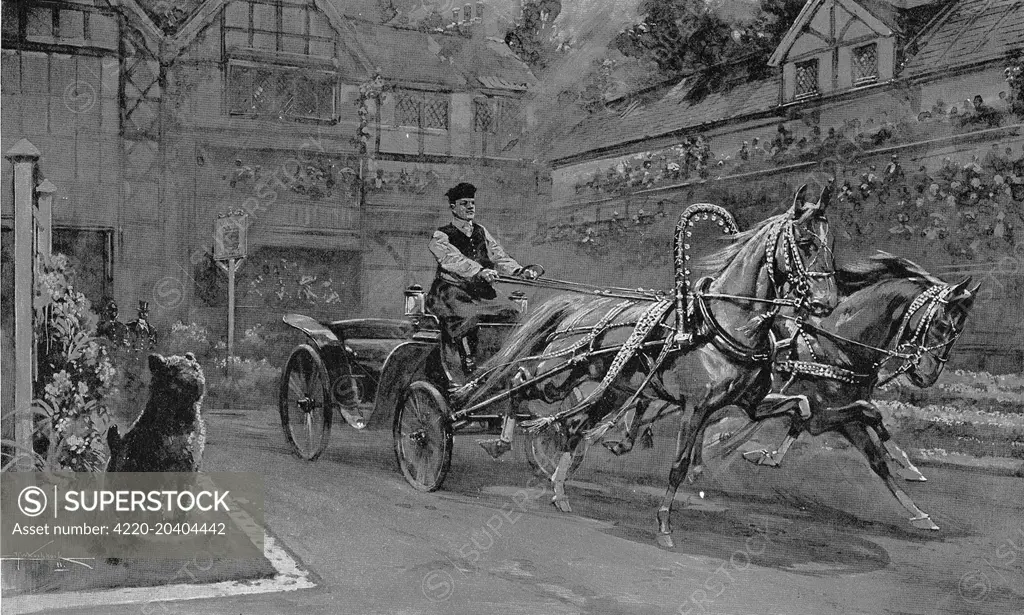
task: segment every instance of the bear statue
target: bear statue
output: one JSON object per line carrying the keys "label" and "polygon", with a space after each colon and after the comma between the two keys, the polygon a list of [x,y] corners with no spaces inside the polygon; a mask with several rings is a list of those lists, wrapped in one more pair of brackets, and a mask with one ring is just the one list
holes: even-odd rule
{"label": "bear statue", "polygon": [[205,424],[201,415],[201,404],[205,389],[205,378],[200,365],[190,352],[183,356],[172,356],[165,358],[157,354],[149,354],[148,361],[152,377],[148,404],[122,438],[116,425],[109,428],[107,435],[110,456],[107,472],[196,472],[200,470],[206,435]]}

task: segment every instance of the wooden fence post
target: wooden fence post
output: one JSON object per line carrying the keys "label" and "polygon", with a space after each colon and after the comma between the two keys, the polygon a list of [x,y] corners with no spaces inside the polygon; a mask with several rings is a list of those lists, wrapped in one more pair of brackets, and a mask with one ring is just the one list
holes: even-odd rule
{"label": "wooden fence post", "polygon": [[[18,411],[14,416],[14,437],[19,449],[17,455],[32,450],[34,423],[30,410],[33,397],[33,377],[35,358],[33,316],[34,279],[33,272],[35,261],[34,249],[36,245],[34,225],[35,209],[35,169],[40,157],[38,149],[26,139],[21,139],[5,155],[14,166],[14,281],[15,285],[14,302],[14,342],[15,358],[14,397],[15,407],[6,411]],[[24,462],[17,467],[28,469],[32,464]]]}

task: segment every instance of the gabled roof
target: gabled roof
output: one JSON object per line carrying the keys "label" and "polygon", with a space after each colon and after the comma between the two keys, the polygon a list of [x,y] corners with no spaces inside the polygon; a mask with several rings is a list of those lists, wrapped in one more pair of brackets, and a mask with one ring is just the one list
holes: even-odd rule
{"label": "gabled roof", "polygon": [[[800,37],[813,29],[812,23],[818,11],[827,4],[834,3],[861,21],[881,36],[891,36],[899,29],[893,16],[880,5],[875,3],[860,3],[855,0],[810,0],[801,10],[796,19],[768,61],[769,66],[777,67],[784,62],[790,50]],[[826,40],[830,45],[841,36],[835,32],[817,32],[817,35]]]}
{"label": "gabled roof", "polygon": [[622,111],[612,110],[594,115],[580,123],[563,138],[559,139],[547,153],[547,159],[556,161],[563,158],[647,139],[683,132],[711,123],[769,110],[779,105],[780,76],[774,75],[768,78],[741,83],[721,92],[713,92],[697,102],[688,100],[686,87],[672,88],[661,98],[646,105],[634,107],[628,106]]}
{"label": "gabled roof", "polygon": [[908,62],[904,70],[904,75],[913,77],[929,73],[937,73],[961,66],[1002,58],[1011,52],[1024,50],[1024,3],[1020,0],[959,0],[952,5],[921,38],[918,47],[919,51]]}

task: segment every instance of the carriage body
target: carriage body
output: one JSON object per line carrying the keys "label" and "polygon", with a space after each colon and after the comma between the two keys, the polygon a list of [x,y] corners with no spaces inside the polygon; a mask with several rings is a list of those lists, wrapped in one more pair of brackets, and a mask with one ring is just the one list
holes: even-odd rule
{"label": "carriage body", "polygon": [[[453,431],[473,430],[486,434],[498,430],[508,400],[489,405],[456,422],[448,397],[453,380],[441,358],[441,334],[435,318],[423,311],[422,289],[416,285],[406,291],[406,313],[404,319],[360,318],[325,321],[294,313],[283,316],[284,323],[304,333],[307,339],[293,350],[284,367],[279,388],[279,408],[284,434],[298,456],[313,462],[327,447],[333,425],[343,421],[357,430],[393,429],[396,455],[407,480],[415,487],[428,491],[438,488],[447,470],[448,460],[428,471],[432,478],[424,479],[409,448],[437,447],[437,452],[443,459],[450,459]],[[516,324],[483,322],[478,327],[477,359],[482,362],[497,352]],[[525,300],[520,294],[515,297],[525,311]]]}

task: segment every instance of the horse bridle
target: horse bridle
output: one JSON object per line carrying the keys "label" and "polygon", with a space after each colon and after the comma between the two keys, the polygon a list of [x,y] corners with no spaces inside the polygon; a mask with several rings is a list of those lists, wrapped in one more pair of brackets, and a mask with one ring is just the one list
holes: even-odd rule
{"label": "horse bridle", "polygon": [[[892,358],[901,358],[903,362],[894,372],[878,383],[880,387],[916,367],[925,354],[931,354],[936,361],[942,364],[947,363],[949,350],[963,332],[953,327],[954,333],[941,343],[926,345],[928,334],[941,306],[947,305],[955,286],[940,284],[929,288],[916,297],[907,310],[894,339],[895,351],[886,351],[887,356],[875,364],[875,371]],[[915,315],[923,310],[923,314],[908,342],[901,342]],[[942,349],[941,353],[936,356],[935,351]],[[910,351],[903,351],[906,347],[910,347]]]}
{"label": "horse bridle", "polygon": [[[795,231],[796,223],[792,222],[787,223],[780,239],[785,242],[784,249],[786,272],[786,282],[790,287],[797,309],[803,308],[809,299],[811,287],[811,280],[818,278],[834,278],[835,274],[834,267],[829,271],[810,271],[808,265],[813,265],[820,255],[832,252],[827,242],[829,227],[826,219],[824,225],[824,230],[822,234],[811,233],[810,237],[819,245],[819,250],[810,263],[805,263],[799,249]],[[774,272],[774,257],[776,250],[772,249],[768,257],[767,265],[773,267],[769,270]],[[775,280],[773,275],[773,285]]]}

